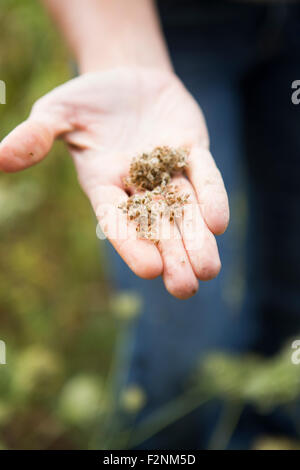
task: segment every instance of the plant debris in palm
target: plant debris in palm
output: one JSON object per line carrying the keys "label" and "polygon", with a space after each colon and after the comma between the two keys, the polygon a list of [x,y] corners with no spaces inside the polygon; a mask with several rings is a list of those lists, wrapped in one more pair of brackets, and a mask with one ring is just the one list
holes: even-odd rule
{"label": "plant debris in palm", "polygon": [[131,221],[136,221],[136,228],[139,237],[151,240],[155,242],[159,240],[158,232],[159,220],[163,217],[167,217],[171,223],[182,213],[182,207],[188,202],[189,194],[178,195],[178,186],[171,184],[171,177],[184,171],[187,165],[187,151],[182,148],[176,149],[165,146],[163,147],[156,147],[152,152],[143,154],[133,159],[130,167],[129,176],[125,182],[127,187],[132,187],[138,192],[130,197],[119,206]]}
{"label": "plant debris in palm", "polygon": [[132,186],[136,189],[141,190],[153,190],[159,186],[164,187],[168,185],[173,174],[183,171],[186,166],[187,151],[183,148],[175,149],[164,146],[162,147],[156,147],[152,152],[143,154],[134,158],[130,166],[129,178],[127,178],[126,182],[128,186]]}

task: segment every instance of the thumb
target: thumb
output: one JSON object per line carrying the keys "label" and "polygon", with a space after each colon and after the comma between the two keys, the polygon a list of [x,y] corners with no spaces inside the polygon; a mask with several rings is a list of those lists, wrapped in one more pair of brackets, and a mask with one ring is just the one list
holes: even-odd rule
{"label": "thumb", "polygon": [[0,144],[0,170],[7,172],[16,172],[22,170],[35,164],[42,160],[50,150],[55,139],[61,134],[70,130],[70,127],[64,119],[49,110],[49,112],[39,110],[38,104],[35,105],[28,119],[14,129]]}

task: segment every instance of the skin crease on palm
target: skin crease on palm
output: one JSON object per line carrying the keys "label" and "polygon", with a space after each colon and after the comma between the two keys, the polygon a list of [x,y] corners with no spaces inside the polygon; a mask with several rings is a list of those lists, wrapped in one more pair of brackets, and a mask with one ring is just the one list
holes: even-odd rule
{"label": "skin crease on palm", "polygon": [[[198,105],[173,72],[162,72],[152,68],[126,67],[84,74],[55,89],[36,102],[28,119],[11,132],[0,144],[0,169],[5,172],[16,172],[33,165],[42,160],[52,147],[55,138],[63,138],[68,146],[76,167],[80,184],[90,200],[99,221],[115,248],[129,266],[139,276],[149,280],[161,275],[167,290],[177,298],[186,299],[197,292],[198,280],[205,281],[214,278],[219,272],[221,265],[214,234],[220,234],[225,231],[229,218],[228,200],[222,179],[209,150],[208,134],[202,113]],[[189,148],[188,165],[186,176],[175,177],[179,190],[190,194],[190,200],[199,204],[198,215],[202,221],[203,229],[196,248],[189,250],[189,238],[175,236],[169,240],[162,240],[156,245],[147,240],[136,239],[134,223],[129,223],[128,239],[111,239],[110,235],[114,222],[109,211],[101,212],[101,207],[107,204],[117,205],[128,197],[123,181],[128,172],[132,157],[144,151],[149,151],[160,144],[174,147],[185,146]]]}

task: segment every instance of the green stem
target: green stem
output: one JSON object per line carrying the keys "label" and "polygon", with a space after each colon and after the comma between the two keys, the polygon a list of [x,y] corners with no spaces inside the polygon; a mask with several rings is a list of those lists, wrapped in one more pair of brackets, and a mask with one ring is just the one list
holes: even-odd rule
{"label": "green stem", "polygon": [[134,428],[134,437],[130,443],[130,447],[136,447],[164,429],[190,413],[208,401],[208,398],[193,394],[191,397],[189,393],[170,402],[147,418],[139,425]]}
{"label": "green stem", "polygon": [[226,402],[224,404],[220,419],[214,431],[209,444],[209,449],[214,450],[223,450],[227,448],[233,435],[242,413],[244,405],[240,402]]}

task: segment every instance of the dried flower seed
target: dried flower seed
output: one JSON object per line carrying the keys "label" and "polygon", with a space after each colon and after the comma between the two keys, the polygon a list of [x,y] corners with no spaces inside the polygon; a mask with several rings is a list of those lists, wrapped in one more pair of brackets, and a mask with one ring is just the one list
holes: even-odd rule
{"label": "dried flower seed", "polygon": [[170,222],[174,222],[175,218],[181,215],[183,206],[188,203],[189,194],[177,195],[178,187],[170,184],[172,176],[178,173],[183,172],[187,165],[187,151],[184,149],[175,149],[164,146],[155,148],[151,153],[144,153],[140,156],[134,158],[130,166],[129,176],[125,182],[128,187],[132,187],[139,192],[129,197],[127,201],[118,206],[128,216],[129,220],[135,220],[137,224],[136,230],[140,238],[145,238],[154,242],[158,243],[157,235],[154,229],[158,217],[168,216]]}

